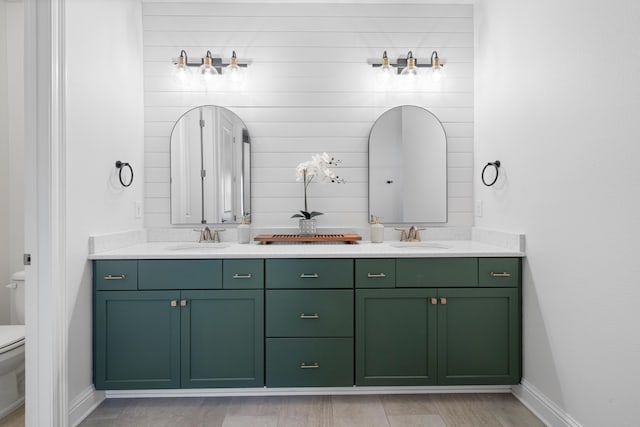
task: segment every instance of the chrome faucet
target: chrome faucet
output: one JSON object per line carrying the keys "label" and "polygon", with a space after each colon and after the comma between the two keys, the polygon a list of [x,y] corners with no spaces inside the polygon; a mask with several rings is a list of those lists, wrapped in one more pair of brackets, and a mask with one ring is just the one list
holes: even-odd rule
{"label": "chrome faucet", "polygon": [[200,243],[207,242],[211,242],[220,243],[220,238],[219,233],[225,231],[225,229],[212,229],[208,226],[204,226],[201,230],[195,229],[193,231],[200,231],[200,236],[199,241]]}

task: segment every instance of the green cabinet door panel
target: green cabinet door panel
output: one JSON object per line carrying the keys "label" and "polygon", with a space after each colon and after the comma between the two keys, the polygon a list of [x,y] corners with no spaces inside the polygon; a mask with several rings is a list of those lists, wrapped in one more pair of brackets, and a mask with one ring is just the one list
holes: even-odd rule
{"label": "green cabinet door panel", "polygon": [[396,284],[396,259],[355,259],[355,286],[358,288],[393,288]]}
{"label": "green cabinet door panel", "polygon": [[271,387],[345,387],[353,385],[353,338],[266,338],[266,386]]}
{"label": "green cabinet door panel", "polygon": [[138,260],[97,260],[93,262],[94,284],[96,290],[136,290],[138,283],[137,275],[138,271]]}
{"label": "green cabinet door panel", "polygon": [[438,322],[438,383],[443,385],[476,384],[517,384],[520,380],[520,321],[518,288],[482,288],[480,289],[439,289]]}
{"label": "green cabinet door panel", "polygon": [[264,304],[262,290],[215,290],[213,291],[182,291],[181,327],[182,331],[181,384],[182,388],[211,387],[256,387],[264,385],[264,334],[263,330]]}
{"label": "green cabinet door panel", "polygon": [[479,281],[479,286],[484,287],[518,287],[520,284],[521,258],[479,258],[479,265],[478,273]]}
{"label": "green cabinet door panel", "polygon": [[397,287],[473,287],[478,286],[478,258],[399,258],[396,262],[396,275]]}
{"label": "green cabinet door panel", "polygon": [[356,294],[356,385],[370,386],[377,385],[403,385],[408,386],[431,385],[436,382],[437,308],[432,299],[436,297],[436,289],[357,289]]}
{"label": "green cabinet door panel", "polygon": [[266,317],[265,321],[266,335],[270,337],[353,337],[353,290],[341,290],[315,289],[313,290],[266,290]]}
{"label": "green cabinet door panel", "polygon": [[180,296],[178,291],[143,292],[135,291],[99,291],[95,295],[94,354],[94,382],[97,389],[141,389],[176,388],[180,386],[180,309],[177,303]]}
{"label": "green cabinet door panel", "polygon": [[296,288],[303,289],[326,288],[353,288],[353,259],[266,259],[265,264],[266,287],[275,289],[282,288]]}
{"label": "green cabinet door panel", "polygon": [[197,260],[140,260],[138,267],[138,288],[141,290],[172,289],[222,289],[222,260],[204,259]]}
{"label": "green cabinet door panel", "polygon": [[260,259],[225,259],[223,262],[223,289],[260,289],[264,288],[264,260]]}

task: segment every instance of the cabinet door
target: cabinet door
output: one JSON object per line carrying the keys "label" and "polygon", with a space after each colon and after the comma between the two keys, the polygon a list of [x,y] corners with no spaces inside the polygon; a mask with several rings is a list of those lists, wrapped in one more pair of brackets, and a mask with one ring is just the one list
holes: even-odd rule
{"label": "cabinet door", "polygon": [[222,290],[218,291],[182,291],[182,320],[181,324],[182,334],[182,388],[207,387],[255,387],[264,385],[264,295],[263,290]]}
{"label": "cabinet door", "polygon": [[356,385],[431,385],[436,383],[436,343],[437,334],[436,322],[437,318],[436,289],[362,289],[356,291]]}
{"label": "cabinet door", "polygon": [[180,310],[178,305],[179,291],[99,291],[95,295],[94,352],[94,382],[97,389],[136,389],[177,388],[180,384],[180,335]]}
{"label": "cabinet door", "polygon": [[444,385],[475,384],[517,384],[520,380],[520,349],[519,296],[517,288],[485,288],[481,289],[438,289],[438,383]]}

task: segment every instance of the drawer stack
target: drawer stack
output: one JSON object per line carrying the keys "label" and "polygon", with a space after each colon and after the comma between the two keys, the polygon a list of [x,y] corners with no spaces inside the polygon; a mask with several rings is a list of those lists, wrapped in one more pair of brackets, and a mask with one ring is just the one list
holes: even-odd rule
{"label": "drawer stack", "polygon": [[353,259],[273,259],[265,262],[266,276],[266,386],[271,387],[338,386],[353,386]]}

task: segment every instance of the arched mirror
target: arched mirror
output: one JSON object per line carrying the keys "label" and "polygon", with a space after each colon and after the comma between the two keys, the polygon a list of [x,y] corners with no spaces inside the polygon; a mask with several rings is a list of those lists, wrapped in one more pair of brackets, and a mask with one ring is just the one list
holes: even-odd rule
{"label": "arched mirror", "polygon": [[246,125],[236,114],[223,107],[210,105],[196,107],[188,111],[177,120],[171,133],[170,151],[171,167],[171,224],[208,224],[241,222],[242,217],[250,214],[250,141]]}
{"label": "arched mirror", "polygon": [[447,222],[447,144],[446,135],[442,124],[434,114],[422,107],[407,105],[402,105],[391,109],[383,113],[374,123],[369,138],[369,214],[379,216],[383,223],[401,224],[406,223],[440,223]]}

